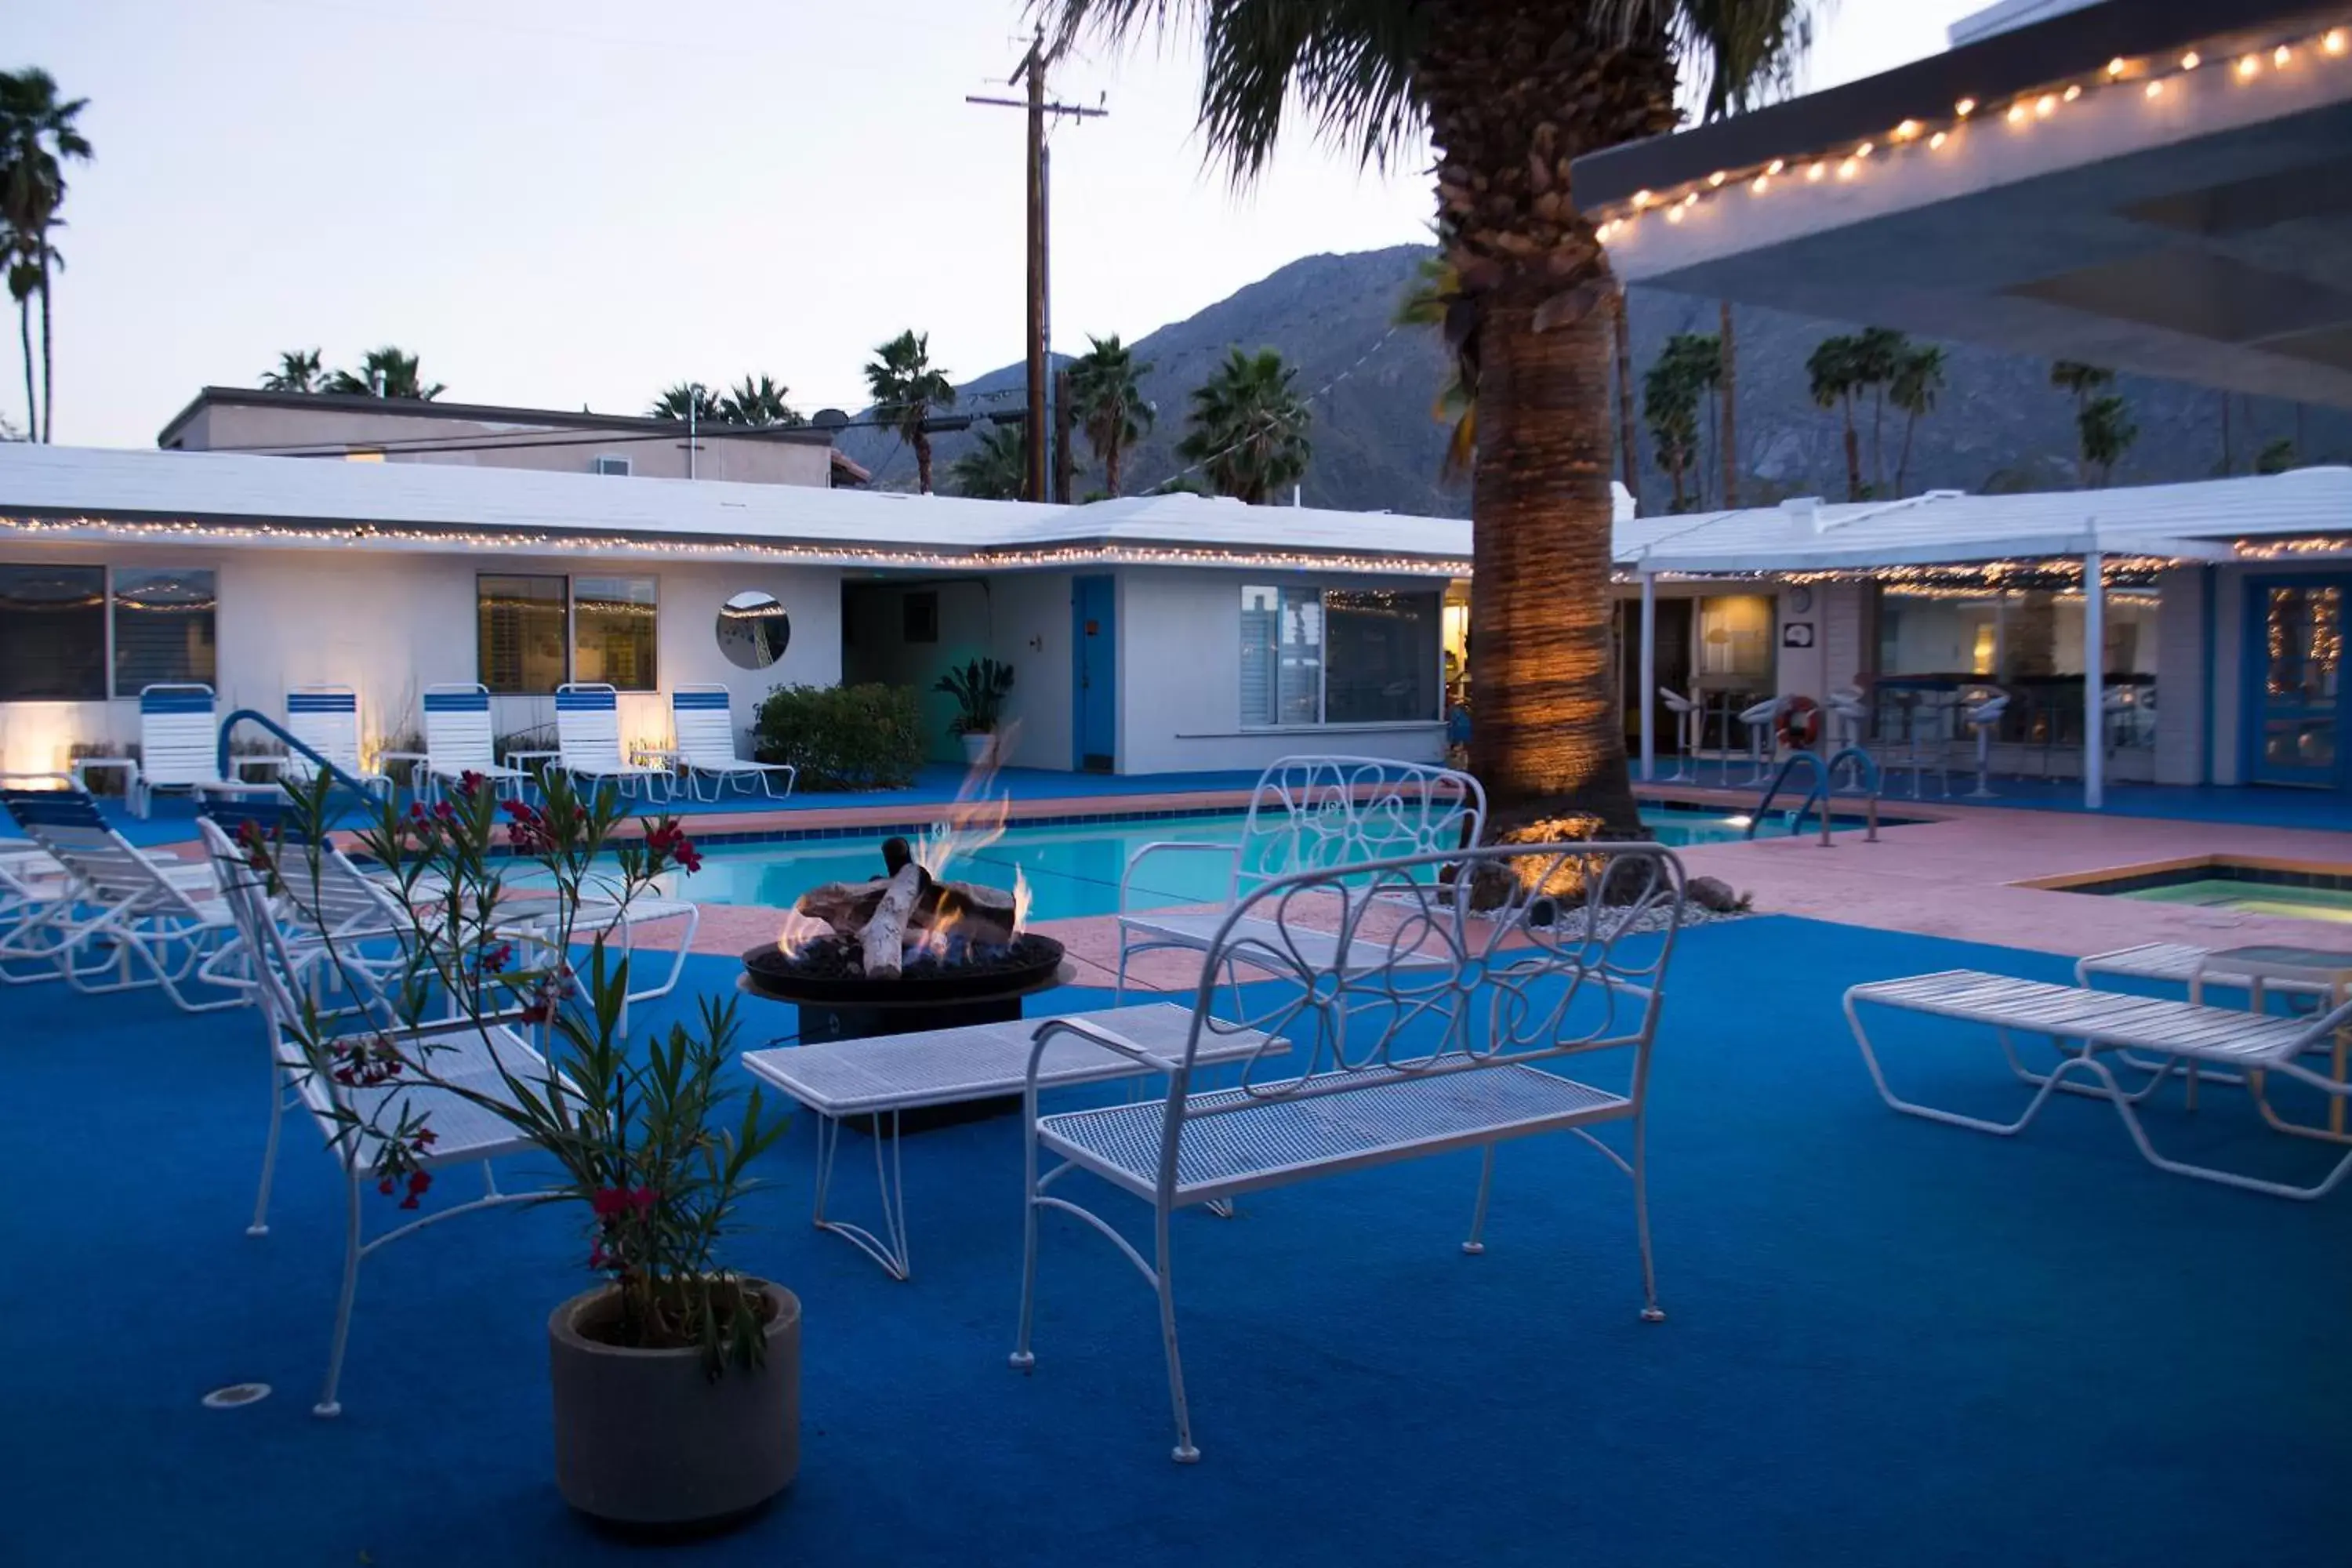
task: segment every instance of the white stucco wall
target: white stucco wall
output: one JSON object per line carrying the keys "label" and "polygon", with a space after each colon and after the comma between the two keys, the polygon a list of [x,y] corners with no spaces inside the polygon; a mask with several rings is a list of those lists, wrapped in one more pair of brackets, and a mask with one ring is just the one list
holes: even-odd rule
{"label": "white stucco wall", "polygon": [[1062,770],[1074,767],[1074,722],[1073,575],[1066,573],[1024,573],[1002,574],[992,580],[993,657],[1013,666],[1016,679],[1005,717],[1019,727],[1008,760],[1016,765]]}
{"label": "white stucco wall", "polygon": [[[347,683],[361,693],[363,735],[373,740],[421,729],[418,696],[429,683],[477,679],[476,577],[480,572],[653,575],[658,578],[657,659],[662,692],[623,694],[622,730],[630,741],[656,744],[669,735],[667,691],[679,684],[717,681],[731,688],[738,728],[747,728],[758,701],[779,683],[832,684],[840,675],[839,574],[832,570],[618,559],[530,559],[480,552],[433,554],[307,550],[220,550],[10,545],[6,558],[121,566],[202,565],[218,573],[216,689],[223,711],[244,706],[282,718],[284,693],[293,686]],[[89,703],[0,703],[0,764],[12,771],[58,769],[75,742],[131,743],[139,731],[136,697]],[[728,596],[752,588],[774,595],[792,616],[792,638],[782,660],[765,670],[745,670],[726,660],[715,639],[719,609]],[[553,722],[552,697],[494,698],[494,724],[501,733]]]}
{"label": "white stucco wall", "polygon": [[2167,571],[2159,577],[2154,661],[2160,672],[2153,767],[2155,783],[2168,784],[2197,784],[2206,782],[2206,715],[2214,668],[2210,651],[2204,647],[2207,578],[2203,568],[2188,567]]}
{"label": "white stucco wall", "polygon": [[[1242,729],[1240,630],[1242,573],[1130,567],[1118,574],[1118,771],[1123,773],[1198,770],[1255,770],[1290,753],[1339,753],[1427,763],[1442,759],[1445,745],[1444,722]],[[1443,595],[1447,579],[1384,578],[1370,584],[1289,574],[1278,576],[1283,584],[1423,589]]]}

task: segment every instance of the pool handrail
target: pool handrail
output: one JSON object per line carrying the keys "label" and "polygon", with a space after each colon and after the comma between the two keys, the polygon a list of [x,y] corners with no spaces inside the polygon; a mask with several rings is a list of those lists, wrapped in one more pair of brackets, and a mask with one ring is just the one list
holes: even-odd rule
{"label": "pool handrail", "polygon": [[1866,842],[1878,842],[1878,805],[1882,783],[1876,760],[1860,746],[1847,745],[1825,759],[1818,750],[1809,748],[1792,752],[1773,773],[1745,828],[1745,837],[1752,840],[1779,792],[1801,763],[1811,766],[1813,784],[1790,818],[1790,837],[1801,831],[1806,814],[1819,808],[1822,847],[1832,846],[1830,803],[1833,793],[1830,784],[1839,766],[1850,761],[1855,763],[1865,786]]}

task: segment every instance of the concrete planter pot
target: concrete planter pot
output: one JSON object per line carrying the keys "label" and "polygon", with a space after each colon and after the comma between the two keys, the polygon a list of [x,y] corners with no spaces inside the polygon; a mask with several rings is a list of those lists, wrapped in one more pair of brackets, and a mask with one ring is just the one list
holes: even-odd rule
{"label": "concrete planter pot", "polygon": [[613,1311],[615,1292],[609,1286],[576,1296],[555,1310],[549,1321],[557,1485],[570,1506],[601,1521],[639,1530],[699,1531],[743,1518],[785,1489],[796,1475],[799,1456],[800,1302],[791,1291],[765,1281],[748,1281],[772,1303],[763,1367],[751,1373],[732,1365],[715,1382],[706,1376],[698,1349],[646,1350],[611,1346],[582,1334],[580,1327]]}
{"label": "concrete planter pot", "polygon": [[969,766],[975,768],[997,763],[998,734],[987,731],[967,731],[961,736],[961,743]]}

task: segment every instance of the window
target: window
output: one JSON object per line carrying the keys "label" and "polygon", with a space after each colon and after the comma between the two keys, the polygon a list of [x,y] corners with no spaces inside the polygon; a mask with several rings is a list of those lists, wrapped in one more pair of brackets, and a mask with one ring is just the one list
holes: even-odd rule
{"label": "window", "polygon": [[625,690],[652,691],[658,689],[656,645],[657,616],[657,580],[653,577],[582,577],[574,579],[572,588],[576,680],[601,681]]}
{"label": "window", "polygon": [[1760,595],[1702,598],[1699,607],[1699,677],[1770,688],[1776,663],[1771,634],[1774,615],[1772,599]]}
{"label": "window", "polygon": [[908,644],[935,644],[939,639],[939,595],[933,591],[907,593],[901,599],[902,626],[902,641]]}
{"label": "window", "polygon": [[217,598],[215,573],[208,569],[116,568],[113,574],[114,692],[118,697],[135,697],[145,685],[160,682],[197,682],[212,686],[215,680],[215,619]]}
{"label": "window", "polygon": [[627,456],[598,455],[593,461],[593,472],[599,475],[628,477],[632,472],[632,459]]}
{"label": "window", "polygon": [[479,678],[492,693],[549,695],[566,679],[566,579],[562,576],[530,576],[484,574],[478,577],[478,653]]}
{"label": "window", "polygon": [[1433,721],[1440,718],[1442,615],[1439,593],[1244,586],[1241,619],[1241,723],[1246,727]]}
{"label": "window", "polygon": [[105,569],[99,566],[0,565],[0,700],[96,700],[105,696]]}

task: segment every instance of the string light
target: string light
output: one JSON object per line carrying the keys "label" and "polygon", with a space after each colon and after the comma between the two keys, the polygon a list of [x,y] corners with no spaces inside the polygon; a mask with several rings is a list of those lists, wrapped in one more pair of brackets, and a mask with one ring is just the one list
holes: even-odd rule
{"label": "string light", "polygon": [[2352,536],[2334,535],[2262,540],[2240,539],[2234,542],[2233,552],[2239,558],[2250,560],[2268,560],[2321,555],[2352,554]]}
{"label": "string light", "polygon": [[1684,221],[1685,205],[1677,205],[1667,210],[1666,215],[1666,220],[1669,224],[1679,225]]}
{"label": "string light", "polygon": [[[2019,96],[2005,106],[2004,117],[2011,126],[2022,131],[2035,119],[2052,119],[2062,105],[2080,102],[2094,89],[2136,79],[2147,101],[2165,97],[2171,76],[2198,69],[2205,61],[2198,50],[2189,48],[2174,58],[2172,71],[2155,62],[2116,55],[2081,79],[2059,81]],[[1738,179],[1747,184],[1753,196],[1764,197],[1785,170],[1792,176],[1801,165],[1807,184],[1820,184],[1833,171],[1842,182],[1858,178],[1862,163],[1878,150],[1878,140],[1864,140],[1845,153],[1818,155],[1800,164],[1780,156],[1749,167],[1717,169],[1663,196],[1644,189],[1630,198],[1633,212],[1662,203],[1672,212],[1689,206],[1698,195]],[[2275,69],[2286,70],[2301,47],[2339,59],[2352,52],[2352,27],[2338,24],[2323,31],[2270,42],[2230,60],[2236,79],[2247,81],[2261,75],[2266,54]],[[1975,95],[1956,99],[1950,121],[1936,127],[1917,118],[1904,117],[1881,138],[1899,151],[1923,139],[1930,151],[1942,152],[1982,104]],[[1619,233],[1631,225],[1620,220],[1607,232]]]}

